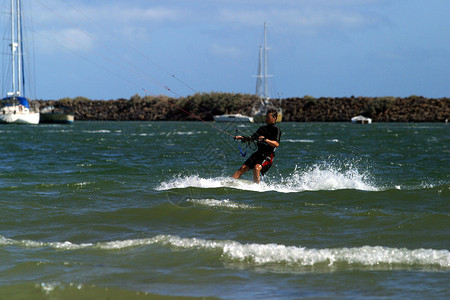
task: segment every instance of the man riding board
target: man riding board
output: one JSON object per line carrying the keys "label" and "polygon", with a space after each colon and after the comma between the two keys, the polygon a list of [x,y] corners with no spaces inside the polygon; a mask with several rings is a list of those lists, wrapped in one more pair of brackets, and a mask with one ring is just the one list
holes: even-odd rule
{"label": "man riding board", "polygon": [[232,176],[233,178],[238,179],[249,170],[253,168],[253,180],[256,184],[260,182],[260,176],[265,174],[271,166],[272,164],[275,153],[275,149],[279,146],[281,135],[281,130],[275,125],[277,117],[277,111],[273,109],[269,109],[266,115],[266,125],[259,128],[250,138],[241,136],[237,136],[234,138],[241,140],[249,140],[253,141],[257,140],[257,151],[252,154],[244,163]]}

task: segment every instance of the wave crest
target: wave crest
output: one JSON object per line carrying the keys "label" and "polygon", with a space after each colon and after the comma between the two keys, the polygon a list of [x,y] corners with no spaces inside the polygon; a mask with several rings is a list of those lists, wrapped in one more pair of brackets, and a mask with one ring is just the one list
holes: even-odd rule
{"label": "wave crest", "polygon": [[158,235],[151,238],[122,240],[106,242],[77,244],[66,242],[41,242],[25,240],[14,240],[0,236],[0,245],[10,245],[35,248],[51,247],[55,249],[71,251],[88,248],[107,250],[118,250],[131,247],[140,247],[150,245],[159,245],[189,250],[212,251],[220,252],[220,258],[257,265],[274,264],[286,264],[292,266],[312,266],[320,264],[325,264],[332,266],[338,263],[353,265],[373,266],[377,265],[400,266],[404,265],[411,266],[436,266],[446,269],[450,269],[450,251],[444,250],[395,248],[380,246],[371,246],[317,249],[298,246],[290,246],[275,244],[261,244],[253,243],[243,244],[235,241],[225,240],[209,240],[198,238],[186,238],[170,235]]}

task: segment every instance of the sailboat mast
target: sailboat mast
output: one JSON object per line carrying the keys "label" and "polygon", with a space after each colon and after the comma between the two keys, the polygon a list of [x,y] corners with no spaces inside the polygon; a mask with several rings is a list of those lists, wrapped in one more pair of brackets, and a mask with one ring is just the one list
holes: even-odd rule
{"label": "sailboat mast", "polygon": [[15,16],[15,11],[14,0],[11,0],[11,45],[10,43],[11,48],[12,66],[12,82],[13,96],[14,98],[15,84],[15,49],[16,45],[15,40],[15,19],[14,14]]}
{"label": "sailboat mast", "polygon": [[268,77],[273,76],[268,74],[268,51],[269,49],[267,41],[267,24],[268,23],[264,22],[264,43],[262,47],[260,44],[259,51],[259,60],[256,91],[260,102],[259,109],[255,106],[253,107],[252,112],[255,122],[264,122],[265,118],[264,116],[266,115],[269,108],[273,108],[277,110],[277,122],[281,122],[282,116],[282,112],[281,108],[273,105],[270,100],[268,86]]}
{"label": "sailboat mast", "polygon": [[11,0],[11,45],[10,43],[11,51],[12,75],[12,90],[11,94],[14,99],[17,96],[21,96],[23,88],[22,75],[22,49],[21,45],[22,41],[21,26],[21,5],[20,0]]}
{"label": "sailboat mast", "polygon": [[21,5],[20,0],[17,0],[17,47],[18,53],[17,57],[18,75],[18,96],[21,96],[23,91],[22,81],[23,77],[22,72],[22,54],[23,56],[22,49],[22,44],[21,15]]}
{"label": "sailboat mast", "polygon": [[264,63],[264,67],[263,65],[264,71],[264,98],[267,99],[268,99],[267,89],[268,91],[267,84],[267,25],[265,21],[264,23]]}
{"label": "sailboat mast", "polygon": [[267,53],[269,49],[267,42],[267,24],[268,23],[264,22],[264,41],[263,45],[260,45],[259,50],[259,58],[257,79],[256,86],[256,92],[261,102],[262,106],[267,106],[270,98],[269,96],[268,81],[268,77],[272,76],[268,74],[268,57]]}
{"label": "sailboat mast", "polygon": [[262,84],[261,85],[262,75],[262,46],[260,46],[259,49],[259,56],[258,65],[258,69],[256,77],[257,77],[256,86],[256,95],[261,98],[263,97]]}

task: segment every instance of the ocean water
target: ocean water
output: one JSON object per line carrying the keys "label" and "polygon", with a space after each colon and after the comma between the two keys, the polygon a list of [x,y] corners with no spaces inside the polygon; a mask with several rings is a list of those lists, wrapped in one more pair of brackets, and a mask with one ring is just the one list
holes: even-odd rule
{"label": "ocean water", "polygon": [[[190,298],[253,299],[334,298],[439,299],[450,298],[450,128],[447,124],[427,123],[378,123],[367,125],[344,123],[279,123],[283,135],[273,166],[259,185],[250,182],[251,172],[238,181],[229,178],[246,158],[241,156],[238,143],[218,130],[201,122],[77,122],[71,125],[0,126],[0,299],[119,299]],[[229,133],[247,134],[256,131],[256,124],[214,124]]]}

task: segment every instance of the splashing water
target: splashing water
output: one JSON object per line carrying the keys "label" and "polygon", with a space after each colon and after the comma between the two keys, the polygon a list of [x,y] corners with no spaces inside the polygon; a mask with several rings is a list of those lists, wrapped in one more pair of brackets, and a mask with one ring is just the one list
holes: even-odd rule
{"label": "splashing water", "polygon": [[366,173],[362,173],[357,169],[352,167],[346,170],[344,170],[328,165],[316,165],[305,170],[300,171],[297,167],[291,175],[282,179],[280,183],[275,183],[278,191],[283,192],[315,191],[328,190],[336,190],[349,189],[369,191],[375,191],[380,190],[371,183],[370,176]]}
{"label": "splashing water", "polygon": [[354,167],[344,170],[326,164],[324,165],[316,165],[304,170],[300,170],[296,167],[294,171],[289,176],[280,179],[268,178],[264,179],[260,184],[253,183],[246,180],[236,180],[229,177],[202,178],[198,175],[184,176],[180,175],[167,182],[161,183],[157,190],[168,190],[178,188],[196,187],[197,188],[215,188],[226,187],[258,192],[275,191],[283,193],[287,193],[307,191],[316,191],[349,189],[369,191],[378,191],[379,189],[371,183],[370,176],[366,173],[361,173]]}

